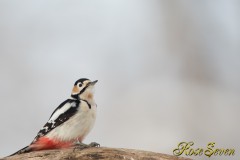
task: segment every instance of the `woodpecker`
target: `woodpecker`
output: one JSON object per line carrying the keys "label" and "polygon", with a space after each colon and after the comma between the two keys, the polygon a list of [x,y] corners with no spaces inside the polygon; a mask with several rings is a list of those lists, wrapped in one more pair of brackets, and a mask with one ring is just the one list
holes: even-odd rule
{"label": "woodpecker", "polygon": [[96,117],[96,112],[97,106],[94,100],[94,86],[98,81],[91,81],[85,78],[81,78],[75,82],[72,90],[71,97],[60,104],[54,111],[45,125],[40,130],[37,135],[31,143],[31,144],[18,151],[10,156],[17,154],[27,153],[28,152],[41,150],[54,149],[66,148],[74,146],[77,146],[82,149],[88,147],[99,147],[100,145],[95,142],[90,143],[89,145],[82,143],[83,140],[87,135],[93,127]]}

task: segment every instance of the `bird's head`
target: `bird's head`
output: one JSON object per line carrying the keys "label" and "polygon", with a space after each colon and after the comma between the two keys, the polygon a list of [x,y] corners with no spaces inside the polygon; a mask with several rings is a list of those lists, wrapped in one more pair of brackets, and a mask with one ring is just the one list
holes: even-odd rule
{"label": "bird's head", "polygon": [[75,98],[76,99],[85,99],[83,100],[91,99],[93,98],[94,88],[94,86],[97,82],[97,80],[93,81],[89,81],[91,80],[84,78],[82,78],[78,80],[74,83],[74,86],[72,90],[71,97]]}

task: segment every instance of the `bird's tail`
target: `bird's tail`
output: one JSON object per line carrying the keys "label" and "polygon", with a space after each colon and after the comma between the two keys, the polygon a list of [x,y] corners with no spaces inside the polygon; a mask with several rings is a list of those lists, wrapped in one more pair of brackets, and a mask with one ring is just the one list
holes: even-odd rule
{"label": "bird's tail", "polygon": [[32,148],[28,146],[25,147],[14,153],[8,156],[8,157],[11,156],[19,154],[31,152],[32,150]]}

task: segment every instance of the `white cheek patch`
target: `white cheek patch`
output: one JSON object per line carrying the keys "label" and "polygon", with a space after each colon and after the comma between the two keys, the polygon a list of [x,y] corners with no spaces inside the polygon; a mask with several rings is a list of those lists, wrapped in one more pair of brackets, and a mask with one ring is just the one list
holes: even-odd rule
{"label": "white cheek patch", "polygon": [[78,86],[74,86],[72,90],[72,94],[76,94],[80,91],[79,90]]}

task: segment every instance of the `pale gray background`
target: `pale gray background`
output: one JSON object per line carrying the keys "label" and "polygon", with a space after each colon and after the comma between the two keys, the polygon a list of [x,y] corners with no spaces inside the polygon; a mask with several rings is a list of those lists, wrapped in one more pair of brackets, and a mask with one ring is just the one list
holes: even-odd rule
{"label": "pale gray background", "polygon": [[[95,127],[84,142],[88,143],[92,141],[98,142],[103,146],[133,148],[172,154],[172,150],[182,141],[195,141],[195,148],[202,147],[206,148],[207,143],[214,141],[217,148],[236,148],[234,159],[240,159],[240,129],[239,125],[240,101],[240,2],[236,0],[206,0],[194,1],[186,0],[182,1],[138,0],[101,0],[69,1],[55,0],[50,1],[0,0],[0,98],[1,102],[0,123],[0,157],[5,156],[14,152],[30,143],[36,134],[48,119],[54,109],[69,96],[74,82],[78,79],[83,77],[100,80],[96,87],[96,101],[98,105],[98,115]],[[208,159],[203,156],[198,159]]]}

